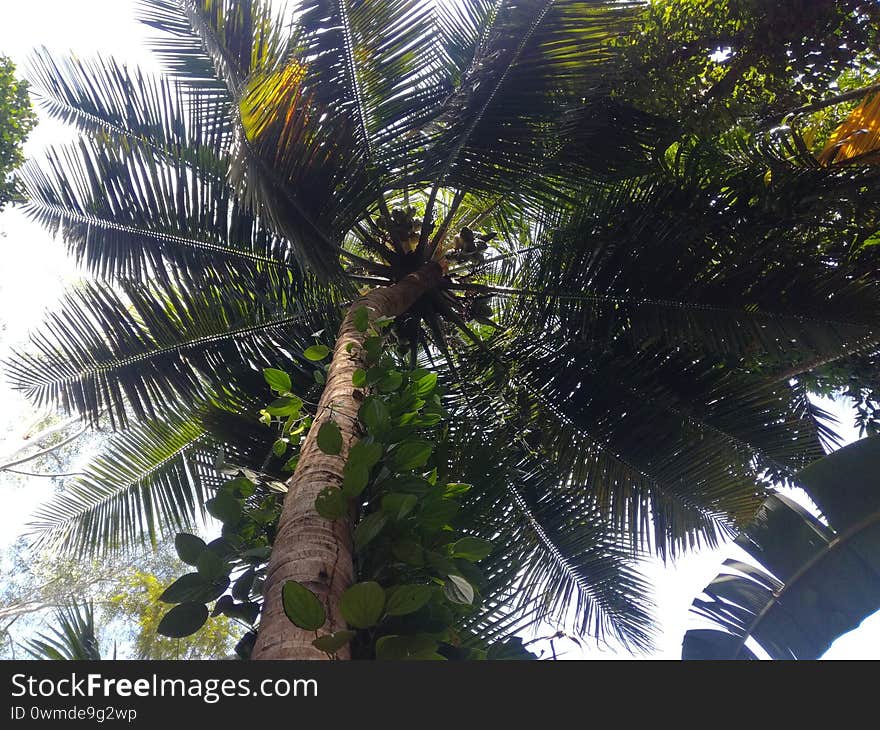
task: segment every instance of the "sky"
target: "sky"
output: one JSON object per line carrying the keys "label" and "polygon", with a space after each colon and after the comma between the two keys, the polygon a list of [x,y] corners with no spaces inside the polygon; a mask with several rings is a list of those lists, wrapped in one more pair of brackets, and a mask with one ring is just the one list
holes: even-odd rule
{"label": "sky", "polygon": [[[71,52],[80,56],[109,55],[149,70],[159,70],[145,46],[145,29],[135,21],[135,0],[0,0],[0,54],[10,56],[22,71],[33,48],[44,46],[56,55]],[[24,345],[28,332],[38,326],[44,313],[62,293],[65,286],[82,276],[65,252],[61,240],[55,241],[37,224],[31,222],[18,210],[8,209],[0,214],[0,359],[5,358],[11,347]],[[683,633],[696,625],[689,611],[692,600],[717,575],[724,559],[743,556],[728,545],[686,556],[669,567],[653,560],[642,567],[653,584],[661,630],[657,650],[645,659],[679,659]],[[0,476],[0,491],[4,505],[0,515],[0,550],[18,537],[30,514],[55,491],[54,480]],[[43,414],[35,414],[32,406],[0,378],[0,463],[27,443],[21,439]],[[823,658],[830,659],[880,659],[880,614],[875,614],[854,631],[840,638]],[[45,146],[71,139],[70,129],[40,113],[40,123],[26,144],[26,155],[39,157]],[[553,642],[557,652],[564,658],[627,659],[631,656],[616,647],[599,648],[586,642],[581,648],[566,640]],[[845,426],[852,420],[842,404],[825,404],[841,413]],[[847,430],[848,441],[858,437],[852,429]]]}

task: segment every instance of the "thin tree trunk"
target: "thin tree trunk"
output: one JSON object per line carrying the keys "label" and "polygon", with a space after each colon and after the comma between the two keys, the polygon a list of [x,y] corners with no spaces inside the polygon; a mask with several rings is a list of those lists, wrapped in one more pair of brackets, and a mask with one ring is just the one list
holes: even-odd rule
{"label": "thin tree trunk", "polygon": [[[427,291],[437,286],[443,274],[439,263],[432,262],[393,285],[373,289],[352,305],[340,328],[325,386],[312,427],[302,447],[298,466],[290,480],[268,568],[264,591],[265,601],[256,644],[252,654],[253,659],[325,659],[327,655],[311,646],[316,634],[298,628],[286,618],[281,601],[281,589],[288,580],[298,581],[318,596],[325,606],[327,620],[320,634],[342,630],[347,627],[339,611],[340,596],[353,583],[352,522],[343,519],[330,522],[314,510],[315,497],[326,487],[340,488],[343,477],[343,469],[350,447],[360,434],[357,414],[361,401],[355,397],[352,376],[356,369],[365,367],[362,344],[365,336],[354,327],[353,313],[363,305],[369,310],[370,322],[381,316],[394,317],[404,313]],[[324,454],[317,446],[317,433],[322,423],[331,417],[331,406],[334,418],[343,435],[342,453],[335,456]],[[344,649],[339,658],[349,658]]]}

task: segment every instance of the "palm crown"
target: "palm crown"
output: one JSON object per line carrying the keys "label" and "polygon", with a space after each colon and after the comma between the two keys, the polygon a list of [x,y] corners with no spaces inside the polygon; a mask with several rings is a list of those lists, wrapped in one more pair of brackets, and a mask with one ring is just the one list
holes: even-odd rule
{"label": "palm crown", "polygon": [[503,546],[485,572],[499,592],[470,627],[491,636],[509,633],[536,616],[561,616],[587,631],[645,646],[651,633],[645,585],[630,563],[646,547],[666,556],[729,534],[753,516],[772,482],[786,482],[836,438],[823,413],[808,401],[805,374],[822,364],[877,350],[877,285],[846,234],[878,213],[863,193],[878,174],[874,166],[819,165],[784,133],[731,143],[697,139],[613,93],[622,67],[610,41],[628,33],[641,4],[612,1],[302,1],[289,16],[258,0],[144,0],[141,17],[160,32],[154,44],[169,73],[156,79],[108,60],[35,58],[33,79],[45,110],[78,126],[80,138],[25,169],[29,213],[62,236],[94,278],[71,291],[9,368],[13,381],[38,404],[51,403],[118,427],[104,454],[36,517],[43,536],[76,551],[115,548],[189,524],[221,477],[213,467],[219,445],[229,459],[278,476],[281,464],[265,459],[273,440],[250,415],[264,398],[260,367],[292,371],[298,393],[316,387],[302,352],[317,330],[330,345],[343,307],[365,287],[386,287],[436,261],[442,276],[395,324],[413,359],[431,359],[448,388],[452,470],[480,487],[462,516],[465,529]]}

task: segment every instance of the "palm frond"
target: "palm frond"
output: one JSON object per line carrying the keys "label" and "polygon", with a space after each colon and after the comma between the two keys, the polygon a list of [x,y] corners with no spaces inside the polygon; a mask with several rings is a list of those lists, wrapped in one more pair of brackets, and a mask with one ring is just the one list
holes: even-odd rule
{"label": "palm frond", "polygon": [[222,478],[214,467],[213,453],[217,448],[200,426],[191,420],[165,418],[160,421],[145,421],[111,437],[100,455],[86,466],[83,476],[73,479],[64,490],[36,511],[29,526],[41,544],[78,555],[93,554],[129,548],[149,542],[154,545],[159,537],[192,525],[199,516],[204,516],[204,503],[210,495],[210,488],[219,484]]}
{"label": "palm frond", "polygon": [[304,83],[306,66],[294,58],[286,66],[251,77],[240,104],[243,139],[234,170],[235,179],[246,193],[248,203],[271,221],[294,245],[294,252],[302,261],[327,277],[339,277],[339,250],[346,233],[376,199],[378,190],[362,155],[355,121],[343,114],[329,115],[326,109],[315,103]]}
{"label": "palm frond", "polygon": [[232,130],[227,110],[205,97],[187,96],[179,83],[167,77],[149,75],[137,69],[132,70],[112,58],[98,57],[88,60],[72,56],[55,58],[44,47],[33,54],[28,63],[28,78],[39,104],[53,117],[75,126],[82,132],[94,138],[108,138],[118,145],[126,142],[147,145],[156,151],[175,157],[189,153],[197,164],[202,150],[217,157],[229,144]]}
{"label": "palm frond", "polygon": [[287,39],[284,32],[284,19],[274,12],[271,3],[260,0],[140,0],[138,5],[142,22],[160,32],[152,42],[152,48],[178,78],[203,93],[224,95],[233,103],[248,75],[256,70],[278,62],[286,50]]}
{"label": "palm frond", "polygon": [[286,242],[268,229],[231,192],[224,178],[220,159],[200,157],[205,164],[197,168],[180,158],[172,161],[140,146],[114,147],[92,144],[83,139],[76,145],[48,151],[44,168],[31,163],[21,173],[29,199],[24,211],[54,232],[60,229],[74,257],[103,279],[159,277],[166,280],[174,268],[182,268],[194,278],[211,269],[240,277],[244,264],[297,269]]}
{"label": "palm frond", "polygon": [[[808,214],[802,211],[750,210],[742,197],[751,192],[729,178],[718,184],[696,180],[706,172],[697,170],[678,180],[640,179],[604,190],[590,189],[566,221],[508,271],[509,280],[486,282],[503,293],[505,283],[524,294],[513,302],[509,321],[529,321],[537,332],[558,326],[571,336],[604,339],[631,337],[634,345],[658,341],[741,358],[753,366],[782,368],[820,356],[839,357],[871,345],[877,339],[877,283],[839,243],[836,207],[824,201]],[[824,191],[822,172],[809,171],[809,188]],[[797,174],[789,184],[800,186],[805,180]]]}
{"label": "palm frond", "polygon": [[[276,366],[280,353],[300,353],[310,344],[310,333],[322,329],[335,332],[336,309],[325,302],[319,309],[309,308],[299,291],[283,281],[267,279],[262,291],[252,292],[247,282],[205,285],[160,287],[125,281],[118,290],[102,284],[84,284],[68,293],[61,306],[49,318],[41,333],[32,337],[32,351],[14,354],[7,366],[13,384],[37,404],[56,403],[94,419],[107,407],[113,420],[126,424],[129,407],[138,419],[155,418],[166,409],[182,408],[234,380],[237,372],[246,368]],[[304,369],[293,354],[288,354],[292,368]]]}
{"label": "palm frond", "polygon": [[465,379],[479,383],[485,400],[478,411],[482,414],[499,413],[523,431],[532,448],[539,449],[561,483],[590,494],[600,512],[639,548],[651,547],[664,556],[704,543],[713,544],[752,518],[772,481],[791,483],[796,471],[825,454],[812,412],[802,392],[785,383],[729,369],[714,358],[697,359],[685,352],[655,348],[632,351],[623,343],[614,346],[531,336],[511,339],[496,336],[490,353],[475,347],[466,359]]}
{"label": "palm frond", "polygon": [[70,660],[93,661],[102,659],[95,629],[94,609],[91,603],[81,604],[74,601],[54,613],[54,625],[49,633],[41,633],[27,642],[25,649],[34,659],[45,660]]}
{"label": "palm frond", "polygon": [[[606,96],[614,69],[614,51],[608,42],[626,30],[638,3],[537,0],[533,2],[498,2],[493,10],[479,6],[474,14],[490,21],[477,44],[474,57],[457,88],[427,130],[431,138],[425,165],[436,185],[447,185],[494,193],[507,190],[530,191],[549,201],[548,173],[539,174],[547,160],[565,157],[560,140],[563,132],[600,118],[591,103]],[[631,126],[614,130],[607,112],[597,139],[604,133],[626,136]],[[592,170],[607,173],[605,159]],[[573,142],[566,152],[581,148]],[[623,121],[622,111],[618,111],[617,123]],[[555,185],[557,198],[562,190]]]}
{"label": "palm frond", "polygon": [[[562,484],[553,470],[545,468],[543,459],[532,453],[517,440],[516,429],[491,420],[469,421],[462,412],[449,434],[449,477],[473,484],[457,522],[466,532],[494,542],[493,555],[480,564],[486,580],[486,602],[462,628],[486,640],[496,639],[544,621],[565,625],[578,634],[612,638],[633,649],[645,650],[652,641],[651,603],[647,584],[635,569],[633,555],[611,523],[602,516],[588,493]],[[484,455],[493,453],[491,463]]]}
{"label": "palm frond", "polygon": [[491,25],[491,19],[500,4],[499,0],[441,0],[437,4],[437,23],[441,45],[450,65],[453,83],[458,87],[463,76],[476,56],[481,38],[486,28]]}
{"label": "palm frond", "polygon": [[863,322],[833,321],[814,314],[806,316],[791,312],[767,312],[748,306],[741,309],[684,301],[640,299],[613,293],[599,294],[554,291],[550,289],[530,290],[479,284],[462,284],[461,289],[493,296],[520,298],[515,312],[501,317],[500,325],[515,320],[522,322],[524,311],[562,329],[567,337],[599,341],[626,338],[637,348],[660,341],[670,346],[681,345],[700,352],[737,357],[793,358],[808,361],[818,356],[833,358],[872,347],[880,340],[880,332],[874,327],[869,313]]}
{"label": "palm frond", "polygon": [[407,153],[422,144],[415,132],[429,118],[449,90],[441,49],[436,39],[436,4],[430,0],[394,0],[370,3],[353,0],[310,0],[299,7],[298,22],[302,35],[299,54],[305,67],[304,85],[318,106],[330,116],[344,115],[353,126],[361,154],[371,165],[398,171],[407,163]]}
{"label": "palm frond", "polygon": [[817,156],[818,161],[823,165],[858,164],[877,164],[878,160],[877,154],[880,149],[880,94],[874,94],[865,97],[840,126],[835,129],[822,151]]}

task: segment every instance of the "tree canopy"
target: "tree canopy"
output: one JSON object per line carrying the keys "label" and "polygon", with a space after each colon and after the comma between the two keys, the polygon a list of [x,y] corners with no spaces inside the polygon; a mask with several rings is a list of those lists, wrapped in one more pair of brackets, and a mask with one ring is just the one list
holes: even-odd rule
{"label": "tree canopy", "polygon": [[[820,161],[787,115],[835,94],[834,81],[870,67],[876,8],[868,2],[664,2],[302,1],[291,18],[256,0],[144,0],[140,10],[168,73],[155,78],[111,60],[35,56],[33,82],[46,111],[77,126],[79,138],[24,168],[28,213],[61,236],[92,278],[72,289],[9,368],[12,381],[38,405],[50,404],[118,429],[99,458],[35,519],[44,541],[83,555],[121,549],[187,528],[223,493],[240,503],[234,516],[260,544],[226,550],[226,583],[237,570],[266,576],[266,557],[244,552],[278,546],[289,521],[280,512],[277,484],[298,485],[309,468],[341,478],[349,450],[364,433],[356,400],[383,388],[367,368],[401,376],[389,393],[417,386],[413,370],[436,373],[440,419],[418,425],[433,448],[423,472],[474,486],[442,527],[497,545],[474,578],[448,561],[429,574],[433,581],[482,585],[486,598],[459,629],[481,638],[504,638],[541,618],[644,649],[652,633],[649,592],[633,563],[648,551],[666,558],[731,536],[751,521],[776,484],[790,484],[837,439],[829,416],[809,401],[810,392],[847,388],[861,397],[865,427],[875,428],[878,315],[876,165],[855,158]],[[296,397],[296,415],[311,426],[296,457],[276,445],[278,418]],[[352,521],[379,523],[389,507],[352,497]],[[284,374],[283,401],[268,408],[267,368]],[[398,352],[369,352],[368,341],[385,326]],[[339,430],[339,449],[321,448],[320,433],[329,422]],[[814,127],[827,138],[849,111]],[[301,513],[321,525],[312,495]],[[356,555],[338,527],[336,550]],[[377,440],[391,459],[400,441]],[[262,602],[262,581],[244,597]],[[331,593],[317,567],[312,583]],[[328,368],[316,365],[337,347]]]}
{"label": "tree canopy", "polygon": [[27,90],[27,83],[17,78],[15,74],[15,67],[9,58],[0,55],[0,211],[6,203],[20,198],[18,184],[13,180],[13,173],[24,161],[22,146],[27,136],[36,123],[36,116],[31,106]]}

